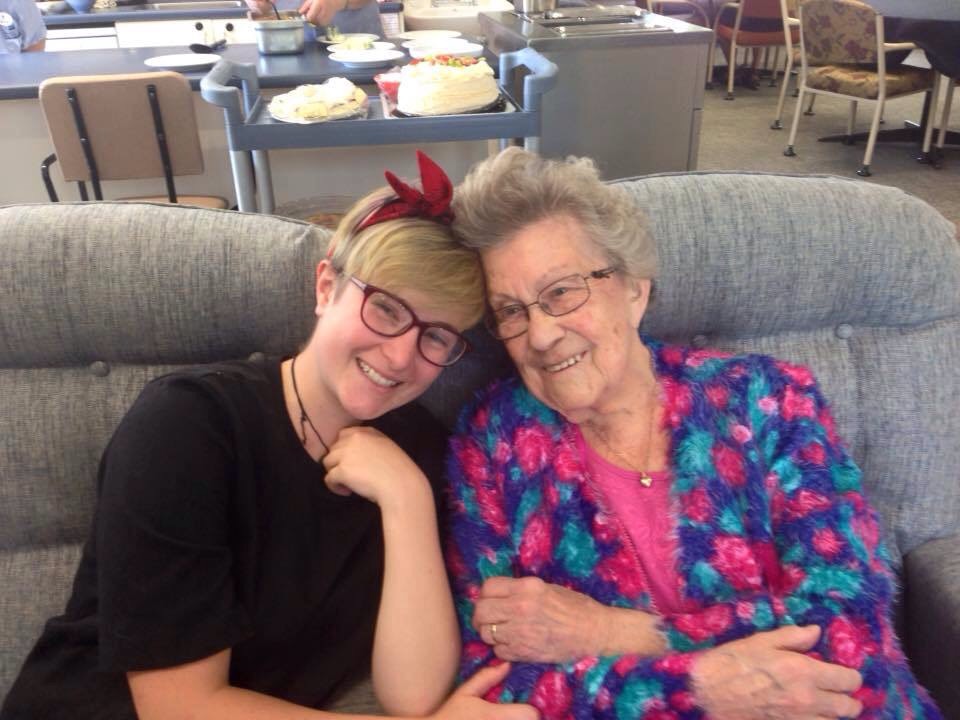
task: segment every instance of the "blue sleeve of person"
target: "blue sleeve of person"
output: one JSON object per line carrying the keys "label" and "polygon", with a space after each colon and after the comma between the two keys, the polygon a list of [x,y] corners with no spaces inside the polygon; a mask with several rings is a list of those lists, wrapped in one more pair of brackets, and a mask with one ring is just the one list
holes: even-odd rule
{"label": "blue sleeve of person", "polygon": [[46,29],[40,11],[34,0],[0,0],[0,53],[17,53],[43,40],[46,36]]}

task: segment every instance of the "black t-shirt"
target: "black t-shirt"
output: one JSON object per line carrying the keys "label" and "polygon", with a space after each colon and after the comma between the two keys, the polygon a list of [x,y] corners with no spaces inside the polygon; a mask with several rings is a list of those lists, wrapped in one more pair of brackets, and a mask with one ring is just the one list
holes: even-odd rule
{"label": "black t-shirt", "polygon": [[[98,507],[65,613],[49,621],[0,711],[1,720],[136,718],[124,672],[173,666],[232,648],[230,683],[315,708],[329,701],[343,684],[368,668],[383,571],[383,542],[378,507],[360,497],[335,495],[323,484],[324,469],[303,450],[285,409],[278,359],[258,364],[243,362],[197,367],[151,381],[119,425],[100,463]],[[437,489],[441,475],[446,436],[442,428],[423,408],[406,405],[372,423],[414,458]]]}

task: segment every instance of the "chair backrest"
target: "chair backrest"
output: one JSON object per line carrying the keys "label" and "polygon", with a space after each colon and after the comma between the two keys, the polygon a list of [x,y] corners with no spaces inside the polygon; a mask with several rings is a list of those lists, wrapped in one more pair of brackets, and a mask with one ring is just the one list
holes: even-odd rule
{"label": "chair backrest", "polygon": [[155,88],[171,164],[173,176],[201,174],[204,168],[193,103],[193,94],[185,77],[178,73],[165,71],[132,74],[50,78],[42,83],[39,90],[40,103],[64,178],[69,181],[87,181],[92,179],[80,139],[76,113],[78,108],[87,133],[100,180],[116,180],[165,177],[148,89]]}
{"label": "chair backrest", "polygon": [[877,62],[882,39],[878,34],[877,12],[869,6],[855,0],[806,0],[800,4],[801,44],[808,65],[848,65],[872,64]]}
{"label": "chair backrest", "polygon": [[782,0],[740,0],[743,6],[742,15],[743,18],[764,18],[780,20],[784,16]]}

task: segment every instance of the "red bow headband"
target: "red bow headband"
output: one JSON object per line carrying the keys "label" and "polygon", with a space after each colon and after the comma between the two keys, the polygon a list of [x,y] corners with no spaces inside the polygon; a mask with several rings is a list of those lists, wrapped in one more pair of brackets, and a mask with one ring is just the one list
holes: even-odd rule
{"label": "red bow headband", "polygon": [[448,226],[453,220],[453,213],[450,208],[453,191],[452,183],[442,169],[422,151],[417,150],[416,154],[421,178],[422,192],[402,181],[389,170],[385,172],[385,178],[397,194],[396,198],[388,201],[368,215],[355,230],[355,233],[380,222],[405,217],[422,217]]}

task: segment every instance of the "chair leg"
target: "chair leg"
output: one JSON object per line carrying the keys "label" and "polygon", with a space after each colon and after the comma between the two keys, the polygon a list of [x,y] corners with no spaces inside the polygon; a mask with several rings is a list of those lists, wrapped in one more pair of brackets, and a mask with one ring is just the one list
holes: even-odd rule
{"label": "chair leg", "polygon": [[715,62],[716,40],[715,35],[711,40],[708,52],[708,56],[706,74],[706,89],[712,89],[713,83],[713,75],[715,67]]}
{"label": "chair leg", "polygon": [[813,112],[814,103],[816,95],[811,93],[809,104],[804,114],[808,116],[812,116],[816,113]]}
{"label": "chair leg", "polygon": [[49,167],[58,160],[55,154],[51,154],[45,158],[41,164],[41,177],[51,202],[60,202],[51,178]]}
{"label": "chair leg", "polygon": [[944,148],[948,126],[956,84],[954,78],[945,78],[946,86],[946,93],[941,121],[940,130],[937,143],[937,147],[941,152]]}
{"label": "chair leg", "polygon": [[844,145],[855,145],[855,141],[852,136],[855,128],[858,103],[856,100],[851,100],[849,106],[849,110],[846,136],[843,142]]}
{"label": "chair leg", "polygon": [[938,108],[940,91],[943,84],[944,77],[939,72],[935,76],[933,86],[931,90],[930,102],[925,123],[925,129],[922,146],[921,153],[917,160],[922,163],[931,163],[930,151],[933,133],[933,129]]}
{"label": "chair leg", "polygon": [[781,120],[785,101],[787,85],[789,84],[790,76],[792,68],[792,54],[787,51],[782,83],[780,90],[776,115],[775,119],[770,128],[777,130],[782,129],[782,124]]}
{"label": "chair leg", "polygon": [[883,114],[885,101],[884,97],[881,95],[874,113],[863,162],[863,167],[856,173],[862,177],[867,177],[871,176],[870,166],[879,128],[880,120]]}
{"label": "chair leg", "polygon": [[737,48],[735,40],[732,40],[730,44],[730,50],[728,54],[729,65],[728,66],[728,71],[727,92],[724,100],[734,100],[733,86],[737,62],[736,63]]}
{"label": "chair leg", "polygon": [[796,155],[794,147],[804,96],[803,78],[798,81],[799,94],[795,109],[787,147],[784,151],[785,156],[791,157]]}

